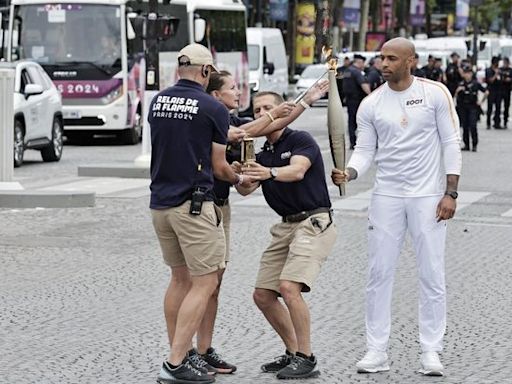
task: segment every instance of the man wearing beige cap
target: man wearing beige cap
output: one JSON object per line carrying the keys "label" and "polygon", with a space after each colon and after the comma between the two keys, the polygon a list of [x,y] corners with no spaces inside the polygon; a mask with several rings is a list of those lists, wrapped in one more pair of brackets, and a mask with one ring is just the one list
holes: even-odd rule
{"label": "man wearing beige cap", "polygon": [[211,383],[216,380],[204,370],[193,363],[187,356],[187,351],[203,317],[208,301],[218,284],[218,271],[225,268],[225,243],[221,212],[213,202],[213,177],[238,185],[249,185],[251,178],[236,174],[225,160],[226,140],[229,123],[229,113],[225,106],[206,93],[205,88],[208,83],[211,71],[216,71],[211,54],[207,48],[198,44],[191,44],[182,49],[178,56],[178,73],[180,80],[173,86],[158,93],[150,104],[148,118],[151,128],[152,155],[151,162],[151,194],[150,205],[154,228],[158,238],[165,263],[171,267],[171,280],[165,296],[164,307],[168,336],[172,349],[158,376],[158,382],[163,384],[174,383]]}

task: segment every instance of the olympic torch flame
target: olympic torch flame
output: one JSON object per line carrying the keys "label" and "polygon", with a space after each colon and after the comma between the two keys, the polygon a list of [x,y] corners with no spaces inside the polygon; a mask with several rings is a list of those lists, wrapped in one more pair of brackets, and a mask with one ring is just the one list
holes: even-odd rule
{"label": "olympic torch flame", "polygon": [[[341,170],[345,170],[345,163],[346,159],[345,152],[345,133],[346,129],[341,100],[338,92],[336,78],[337,59],[334,57],[329,57],[327,61],[329,85],[328,96],[328,115],[327,122],[330,146],[333,162],[335,167]],[[339,186],[340,196],[345,196],[346,192],[344,183]],[[333,50],[327,49],[325,51],[331,56]]]}

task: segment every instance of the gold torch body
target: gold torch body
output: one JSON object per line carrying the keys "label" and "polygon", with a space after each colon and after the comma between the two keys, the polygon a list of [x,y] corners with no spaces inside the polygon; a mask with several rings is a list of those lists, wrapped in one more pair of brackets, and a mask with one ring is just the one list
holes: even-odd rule
{"label": "gold torch body", "polygon": [[[343,116],[343,108],[337,87],[336,76],[336,68],[329,68],[328,75],[329,82],[328,99],[328,111],[327,120],[329,139],[334,166],[343,171],[345,168],[346,155],[345,140],[346,125]],[[339,187],[341,196],[345,196],[345,185],[342,183]]]}

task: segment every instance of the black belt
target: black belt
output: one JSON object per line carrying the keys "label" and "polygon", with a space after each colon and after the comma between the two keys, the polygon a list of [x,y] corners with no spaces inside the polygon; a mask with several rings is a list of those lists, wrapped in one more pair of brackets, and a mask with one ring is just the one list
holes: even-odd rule
{"label": "black belt", "polygon": [[307,211],[303,211],[295,214],[284,216],[282,217],[282,221],[285,222],[300,222],[304,220],[313,215],[321,213],[330,213],[331,209],[326,207],[322,207],[313,210]]}
{"label": "black belt", "polygon": [[217,206],[221,207],[229,204],[229,198],[214,198],[214,202]]}

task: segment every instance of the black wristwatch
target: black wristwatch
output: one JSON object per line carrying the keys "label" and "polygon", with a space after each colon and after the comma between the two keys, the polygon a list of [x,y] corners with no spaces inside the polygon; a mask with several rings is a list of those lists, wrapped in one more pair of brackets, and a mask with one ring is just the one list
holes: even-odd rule
{"label": "black wristwatch", "polygon": [[447,195],[454,199],[455,201],[458,197],[458,192],[456,191],[447,191],[446,193],[445,191],[445,195]]}

